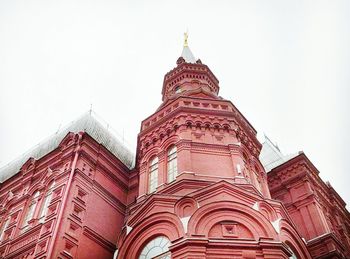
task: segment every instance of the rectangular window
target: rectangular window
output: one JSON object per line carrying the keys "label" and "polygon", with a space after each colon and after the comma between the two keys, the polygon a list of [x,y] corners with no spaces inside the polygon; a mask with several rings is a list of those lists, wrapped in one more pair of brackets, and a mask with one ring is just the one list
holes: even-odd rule
{"label": "rectangular window", "polygon": [[4,233],[6,229],[9,224],[10,218],[7,218],[3,223],[1,228],[0,235],[0,241],[3,241]]}
{"label": "rectangular window", "polygon": [[30,204],[27,209],[27,210],[23,223],[23,227],[21,231],[22,233],[29,229],[30,225],[29,226],[29,221],[33,219],[36,208],[38,201],[39,195],[40,197],[40,192],[37,191],[34,195],[32,200]]}
{"label": "rectangular window", "polygon": [[149,170],[149,192],[151,193],[155,191],[158,185],[158,158],[154,158],[151,163]]}
{"label": "rectangular window", "polygon": [[168,161],[167,165],[167,169],[168,181],[169,183],[175,180],[175,179],[177,175],[177,153],[176,146],[173,146],[168,152],[168,157],[167,161]]}
{"label": "rectangular window", "polygon": [[43,223],[45,220],[46,215],[48,210],[48,207],[50,203],[52,195],[52,192],[47,195],[46,196],[43,202],[41,212],[39,218],[39,223]]}

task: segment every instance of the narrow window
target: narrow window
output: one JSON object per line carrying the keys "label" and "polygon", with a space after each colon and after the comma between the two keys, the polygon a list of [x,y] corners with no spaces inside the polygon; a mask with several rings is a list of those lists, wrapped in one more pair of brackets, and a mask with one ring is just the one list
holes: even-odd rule
{"label": "narrow window", "polygon": [[237,172],[240,176],[242,172],[242,170],[240,164],[237,164],[236,166]]}
{"label": "narrow window", "polygon": [[168,181],[169,183],[176,179],[177,173],[177,151],[176,146],[172,146],[169,150],[168,152],[167,163],[167,169]]}
{"label": "narrow window", "polygon": [[261,182],[257,173],[253,172],[253,174],[255,178],[256,186],[259,192],[262,193],[262,189]]}
{"label": "narrow window", "polygon": [[39,217],[39,223],[43,223],[45,220],[46,215],[48,210],[48,207],[51,201],[52,197],[52,192],[55,185],[55,182],[52,182],[49,186],[49,187],[45,196],[44,199],[41,209]]}
{"label": "narrow window", "polygon": [[182,92],[182,90],[180,86],[177,86],[175,89],[175,93],[178,94]]}
{"label": "narrow window", "polygon": [[151,193],[155,191],[158,185],[158,158],[156,157],[151,161],[149,169],[149,193]]}
{"label": "narrow window", "polygon": [[8,218],[3,222],[2,227],[0,233],[0,241],[4,241],[3,240],[4,233],[6,229],[9,224],[10,220],[10,218]]}
{"label": "narrow window", "polygon": [[29,205],[24,219],[23,224],[22,232],[24,232],[29,229],[30,225],[29,226],[29,221],[33,218],[38,201],[38,200],[40,193],[38,190],[34,195],[32,200],[31,201]]}

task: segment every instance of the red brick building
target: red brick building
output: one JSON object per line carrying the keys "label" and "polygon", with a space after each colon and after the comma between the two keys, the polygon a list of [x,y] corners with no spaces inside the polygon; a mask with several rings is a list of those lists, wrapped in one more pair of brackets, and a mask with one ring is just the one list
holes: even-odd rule
{"label": "red brick building", "polygon": [[176,67],[165,75],[162,92],[162,102],[157,111],[142,122],[135,156],[105,127],[90,113],[83,116],[15,161],[0,169],[0,254],[2,258],[188,258],[350,258],[350,218],[344,202],[330,185],[325,183],[319,178],[317,170],[303,152],[286,157],[268,139],[262,144],[257,140],[255,129],[231,102],[219,96],[219,81],[207,66],[195,59],[186,42]]}

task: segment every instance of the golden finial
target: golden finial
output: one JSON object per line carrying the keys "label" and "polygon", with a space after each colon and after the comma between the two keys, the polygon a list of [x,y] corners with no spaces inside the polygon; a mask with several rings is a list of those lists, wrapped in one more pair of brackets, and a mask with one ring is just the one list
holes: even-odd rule
{"label": "golden finial", "polygon": [[184,35],[184,47],[187,47],[188,45],[188,32],[185,32]]}

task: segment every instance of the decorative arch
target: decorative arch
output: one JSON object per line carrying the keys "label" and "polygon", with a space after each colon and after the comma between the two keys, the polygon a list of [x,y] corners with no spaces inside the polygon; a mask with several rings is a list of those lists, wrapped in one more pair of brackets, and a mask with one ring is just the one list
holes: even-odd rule
{"label": "decorative arch", "polygon": [[0,208],[4,208],[6,211],[10,211],[11,206],[14,204],[16,204],[18,197],[19,196],[12,193],[14,192],[10,191],[9,191],[1,201],[2,205],[1,203]]}
{"label": "decorative arch", "polygon": [[197,120],[196,122],[195,120],[195,127],[199,129],[202,129],[203,126],[204,128],[204,126],[202,122],[202,121]]}
{"label": "decorative arch", "polygon": [[197,208],[197,204],[195,200],[193,198],[189,197],[185,197],[176,202],[175,207],[175,211],[177,215],[181,218],[191,216]]}
{"label": "decorative arch", "polygon": [[285,242],[293,251],[296,255],[298,259],[304,258],[311,259],[311,257],[305,244],[297,232],[286,220],[282,219],[280,222],[280,237],[281,241]]}
{"label": "decorative arch", "polygon": [[80,133],[68,132],[66,136],[63,138],[58,147],[61,149],[63,149],[72,145],[79,142],[82,138],[82,134],[84,133]]}
{"label": "decorative arch", "polygon": [[164,236],[171,241],[178,239],[184,236],[184,230],[181,222],[177,216],[172,213],[166,212],[162,212],[153,214],[145,219],[144,219],[136,224],[128,235],[126,235],[125,239],[121,240],[120,244],[122,244],[119,251],[118,256],[119,259],[126,258],[137,258],[141,251],[144,245],[146,245],[149,241],[158,236]]}
{"label": "decorative arch", "polygon": [[241,224],[251,232],[255,240],[257,240],[261,237],[269,237],[277,239],[277,234],[272,225],[262,214],[247,206],[236,202],[222,201],[208,204],[198,209],[193,215],[190,219],[188,226],[188,234],[203,234],[207,237],[211,228],[216,224],[222,222],[229,221],[233,221]]}
{"label": "decorative arch", "polygon": [[232,131],[231,130],[231,127],[228,123],[224,123],[223,126],[224,130],[228,132]]}
{"label": "decorative arch", "polygon": [[41,182],[37,182],[37,183],[31,186],[27,191],[27,193],[30,197],[34,195],[37,191],[41,192],[44,187]]}
{"label": "decorative arch", "polygon": [[260,201],[259,203],[258,201],[258,206],[259,210],[268,220],[272,222],[273,221],[277,220],[277,214],[274,208],[268,203],[264,201]]}
{"label": "decorative arch", "polygon": [[176,144],[179,139],[179,137],[177,136],[170,136],[172,137],[165,138],[163,142],[162,142],[160,146],[160,150],[168,150],[172,145],[176,145]]}
{"label": "decorative arch", "polygon": [[147,162],[150,161],[153,157],[158,156],[158,155],[161,150],[159,147],[155,147],[151,149],[146,152],[142,159],[140,163],[141,165],[145,163],[149,163]]}
{"label": "decorative arch", "polygon": [[62,173],[62,170],[58,169],[52,170],[49,166],[43,173],[39,181],[38,182],[40,185],[41,186],[47,187],[48,186],[50,182],[54,181],[54,180],[58,174]]}
{"label": "decorative arch", "polygon": [[192,127],[195,127],[195,122],[191,119],[187,119],[185,123],[185,124],[187,128],[191,128],[192,130]]}
{"label": "decorative arch", "polygon": [[29,158],[28,158],[26,162],[21,166],[20,171],[24,173],[22,174],[26,174],[29,171],[34,169],[36,166],[37,160],[35,158],[31,157]]}

